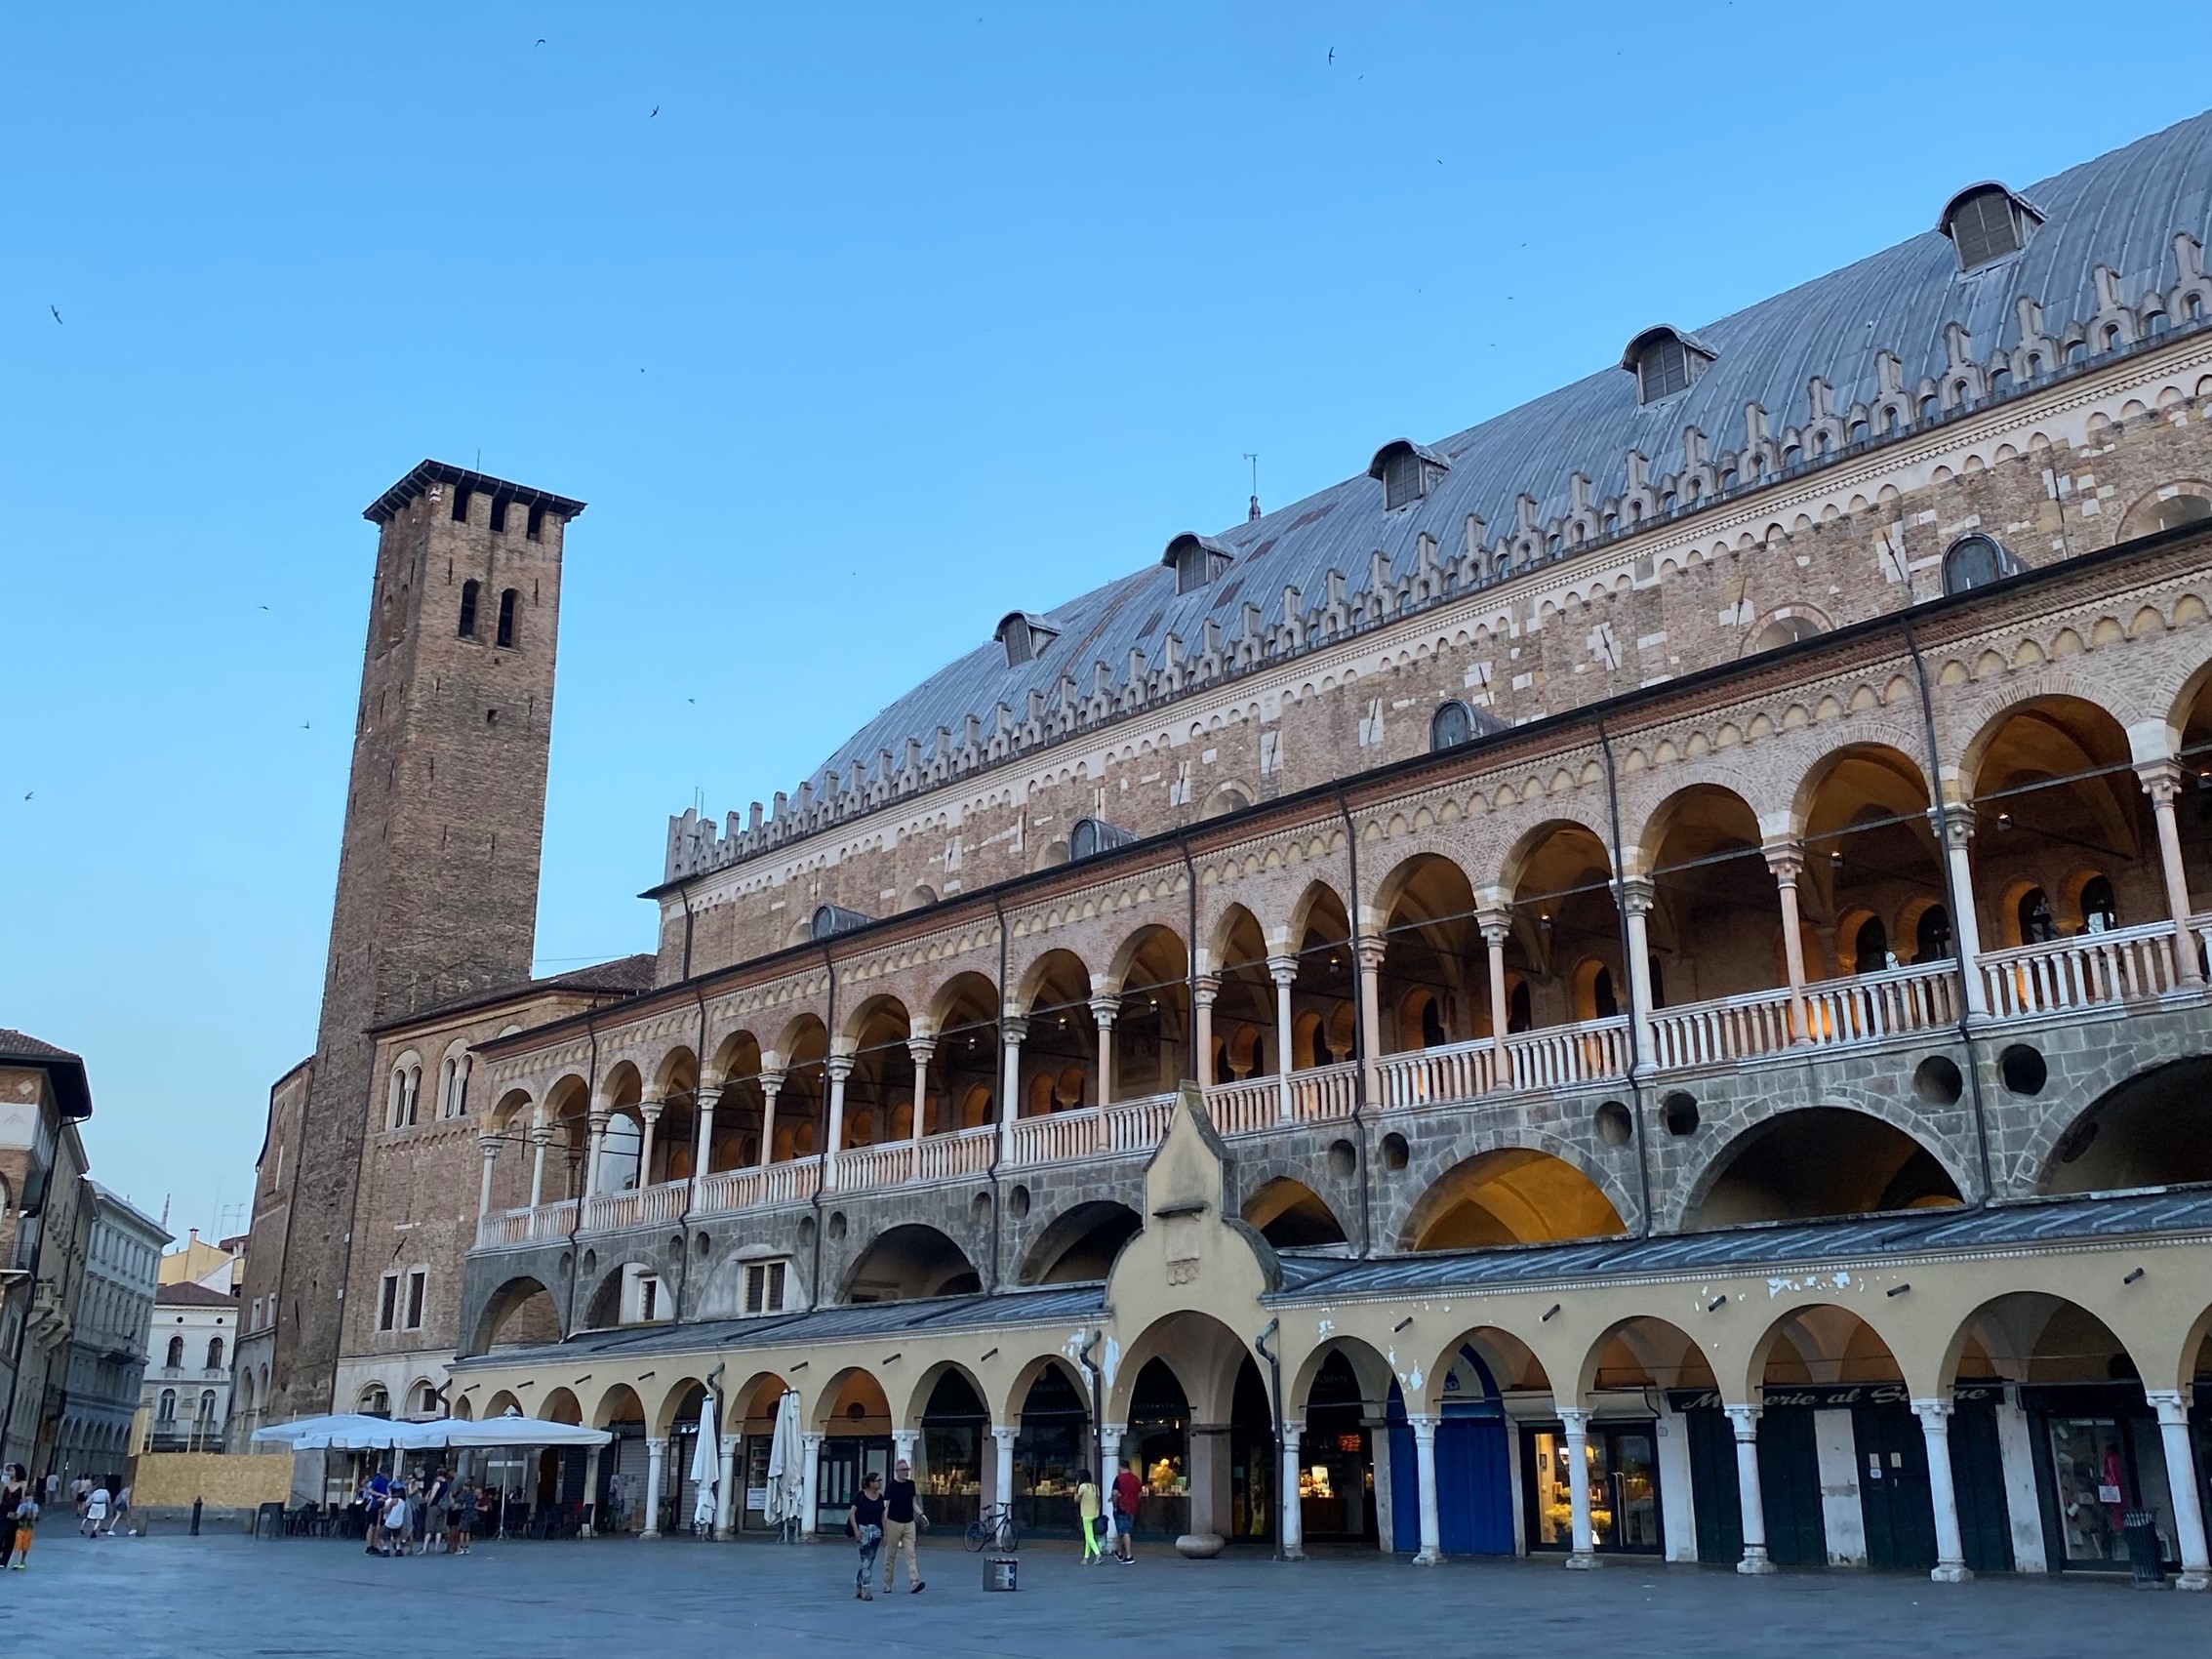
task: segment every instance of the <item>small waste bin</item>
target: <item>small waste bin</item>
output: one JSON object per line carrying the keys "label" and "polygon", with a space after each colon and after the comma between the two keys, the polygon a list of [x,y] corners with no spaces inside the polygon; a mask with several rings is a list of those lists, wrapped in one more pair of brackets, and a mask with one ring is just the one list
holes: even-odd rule
{"label": "small waste bin", "polygon": [[2148,1510],[2127,1510],[2123,1516],[2123,1532],[2136,1587],[2156,1587],[2162,1585],[2164,1578],[2161,1543],[2157,1532],[2155,1513]]}
{"label": "small waste bin", "polygon": [[1018,1557],[1010,1554],[994,1554],[985,1558],[984,1588],[987,1591],[1012,1592],[1018,1589]]}

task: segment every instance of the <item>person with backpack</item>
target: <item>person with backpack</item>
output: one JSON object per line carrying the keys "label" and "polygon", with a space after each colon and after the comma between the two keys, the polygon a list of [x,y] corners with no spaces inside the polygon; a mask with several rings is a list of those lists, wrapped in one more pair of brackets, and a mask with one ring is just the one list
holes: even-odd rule
{"label": "person with backpack", "polygon": [[12,1570],[27,1570],[27,1558],[31,1547],[35,1526],[40,1514],[40,1506],[25,1487],[12,1513],[14,1560],[10,1563]]}
{"label": "person with backpack", "polygon": [[1142,1483],[1134,1471],[1124,1466],[1116,1474],[1111,1484],[1110,1499],[1113,1516],[1113,1532],[1116,1558],[1124,1564],[1133,1564],[1133,1532],[1142,1491]]}

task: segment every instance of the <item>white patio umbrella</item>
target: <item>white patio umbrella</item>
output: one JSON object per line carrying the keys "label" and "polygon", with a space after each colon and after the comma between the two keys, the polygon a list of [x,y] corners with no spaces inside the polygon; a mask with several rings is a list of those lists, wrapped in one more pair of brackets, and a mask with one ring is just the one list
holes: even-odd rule
{"label": "white patio umbrella", "polygon": [[696,1492],[693,1519],[695,1529],[711,1532],[717,1516],[721,1464],[716,1425],[715,1396],[709,1390],[703,1401],[691,1471]]}
{"label": "white patio umbrella", "polygon": [[790,1523],[799,1520],[804,1489],[804,1452],[799,1424],[799,1397],[796,1391],[786,1391],[780,1400],[770,1453],[765,1519],[791,1532]]}
{"label": "white patio umbrella", "polygon": [[371,1450],[413,1449],[422,1443],[416,1436],[421,1426],[368,1414],[342,1413],[298,1419],[257,1430],[251,1437],[255,1442],[285,1444],[296,1450]]}
{"label": "white patio umbrella", "polygon": [[429,1447],[590,1447],[606,1445],[614,1436],[607,1431],[512,1414],[479,1421],[444,1419],[408,1426],[420,1436],[409,1444]]}

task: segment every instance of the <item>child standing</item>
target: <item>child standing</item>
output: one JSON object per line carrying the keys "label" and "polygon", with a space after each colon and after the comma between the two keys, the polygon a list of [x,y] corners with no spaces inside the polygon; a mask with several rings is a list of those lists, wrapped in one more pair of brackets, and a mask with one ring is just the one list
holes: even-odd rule
{"label": "child standing", "polygon": [[25,1570],[36,1522],[40,1513],[40,1506],[26,1488],[22,1493],[13,1513],[15,1558],[11,1564],[12,1570]]}
{"label": "child standing", "polygon": [[1095,1564],[1104,1558],[1097,1537],[1101,1513],[1101,1493],[1089,1471],[1085,1469],[1079,1472],[1077,1477],[1077,1499],[1083,1533],[1083,1565]]}

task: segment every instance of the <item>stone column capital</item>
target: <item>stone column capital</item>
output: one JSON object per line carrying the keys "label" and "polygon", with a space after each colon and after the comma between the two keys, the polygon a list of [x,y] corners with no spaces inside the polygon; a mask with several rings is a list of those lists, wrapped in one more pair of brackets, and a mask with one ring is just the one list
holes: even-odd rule
{"label": "stone column capital", "polygon": [[587,1125],[590,1133],[595,1136],[603,1135],[611,1122],[613,1113],[608,1108],[594,1107],[587,1112]]}
{"label": "stone column capital", "polygon": [[2191,1391],[2186,1389],[2160,1390],[2146,1389],[2145,1394],[2146,1400],[2153,1409],[2161,1425],[2187,1425],[2192,1403]]}
{"label": "stone column capital", "polygon": [[1029,1027],[1028,1017],[1021,1015],[1002,1015],[999,1022],[1002,1047],[1017,1048],[1026,1040]]}
{"label": "stone column capital", "polygon": [[1950,802],[1930,812],[1940,838],[1948,850],[1964,851],[1976,831],[1976,811],[1970,803]]}
{"label": "stone column capital", "polygon": [[1630,915],[1647,915],[1656,905],[1656,882],[1650,876],[1633,876],[1624,878],[1619,885],[1620,898],[1624,910]]}
{"label": "stone column capital", "polygon": [[907,1051],[913,1064],[918,1067],[927,1067],[934,1058],[939,1041],[934,1034],[910,1036],[906,1044]]}
{"label": "stone column capital", "polygon": [[1803,875],[1806,862],[1806,851],[1802,841],[1785,840],[1766,843],[1761,847],[1761,854],[1778,884],[1794,886]]}
{"label": "stone column capital", "polygon": [[1763,1408],[1757,1403],[1725,1403],[1723,1409],[1730,1420],[1737,1439],[1741,1441],[1754,1439],[1758,1421]]}
{"label": "stone column capital", "polygon": [[1431,1440],[1436,1433],[1441,1418],[1435,1413],[1407,1413],[1407,1420],[1413,1431],[1417,1440]]}
{"label": "stone column capital", "polygon": [[1298,973],[1299,961],[1295,955],[1269,955],[1267,959],[1267,965],[1271,979],[1278,988],[1287,988],[1294,983]]}
{"label": "stone column capital", "polygon": [[1016,1427],[993,1426],[990,1432],[995,1442],[1002,1448],[1012,1448],[1021,1431]]}
{"label": "stone column capital", "polygon": [[1513,920],[1511,910],[1503,909],[1483,908],[1476,910],[1475,921],[1487,945],[1502,947],[1510,936]]}
{"label": "stone column capital", "polygon": [[1102,1028],[1110,1029],[1117,1018],[1121,1000],[1119,993],[1102,993],[1094,994],[1089,1000],[1089,1008],[1095,1023]]}
{"label": "stone column capital", "polygon": [[1929,1396],[1925,1397],[1913,1397],[1910,1401],[1911,1409],[1924,1426],[1930,1427],[1946,1423],[1955,1410],[1955,1401],[1950,1397]]}
{"label": "stone column capital", "polygon": [[1387,955],[1388,940],[1379,934],[1361,934],[1352,941],[1352,951],[1361,971],[1371,974],[1379,972]]}
{"label": "stone column capital", "polygon": [[650,1125],[658,1121],[665,1109],[666,1101],[659,1099],[645,1099],[638,1103],[640,1116],[643,1123]]}
{"label": "stone column capital", "polygon": [[1196,1004],[1201,1007],[1211,1007],[1217,999],[1222,980],[1218,974],[1200,974],[1193,982],[1193,991]]}
{"label": "stone column capital", "polygon": [[1588,1426],[1593,1414],[1589,1408],[1577,1406],[1559,1406],[1557,1410],[1565,1431],[1570,1437],[1583,1437],[1587,1433]]}
{"label": "stone column capital", "polygon": [[694,1096],[695,1105],[703,1112],[712,1112],[719,1104],[725,1089],[718,1086],[711,1088],[695,1089]]}
{"label": "stone column capital", "polygon": [[2166,759],[2138,764],[2136,768],[2137,775],[2145,791],[2157,806],[2171,806],[2179,792],[2183,779],[2182,767],[2176,759]]}
{"label": "stone column capital", "polygon": [[802,1431],[802,1441],[810,1447],[818,1447],[827,1437],[823,1431]]}
{"label": "stone column capital", "polygon": [[766,1099],[772,1103],[784,1085],[786,1074],[782,1069],[761,1072],[756,1079]]}
{"label": "stone column capital", "polygon": [[833,1052],[825,1059],[825,1071],[832,1083],[842,1083],[850,1077],[857,1064],[857,1057],[849,1052]]}
{"label": "stone column capital", "polygon": [[479,1136],[480,1148],[480,1154],[487,1163],[492,1161],[497,1157],[500,1144],[500,1137],[489,1134]]}

